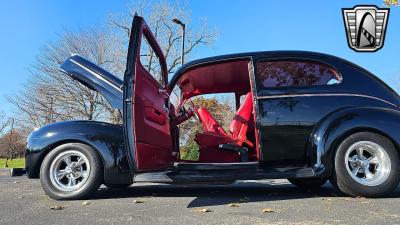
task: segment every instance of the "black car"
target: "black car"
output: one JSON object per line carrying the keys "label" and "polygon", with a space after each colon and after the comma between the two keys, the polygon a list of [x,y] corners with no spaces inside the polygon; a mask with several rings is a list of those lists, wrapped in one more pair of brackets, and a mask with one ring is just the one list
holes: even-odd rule
{"label": "black car", "polygon": [[[251,180],[273,178],[286,178],[293,184],[303,187],[317,187],[323,185],[328,179],[341,191],[349,195],[373,197],[386,195],[394,190],[399,183],[400,98],[390,87],[366,70],[341,58],[319,53],[298,51],[279,51],[244,53],[207,58],[188,63],[181,67],[168,83],[165,57],[142,17],[135,16],[130,38],[126,71],[123,81],[78,55],[71,56],[60,68],[63,72],[103,95],[115,109],[121,110],[123,117],[123,126],[93,121],[68,121],[48,125],[31,133],[27,142],[26,169],[30,178],[40,178],[43,188],[50,197],[57,199],[74,199],[87,197],[103,184],[109,187],[126,187],[135,182],[186,183],[231,183],[237,180]],[[191,99],[196,96],[219,93],[234,93],[237,111],[227,132],[206,108],[196,106]],[[200,152],[199,161],[184,161],[179,156],[179,124],[194,116],[202,123],[203,131],[196,134],[195,140]],[[152,49],[150,55],[139,54],[145,44]],[[171,97],[177,93],[177,104],[171,104]]]}

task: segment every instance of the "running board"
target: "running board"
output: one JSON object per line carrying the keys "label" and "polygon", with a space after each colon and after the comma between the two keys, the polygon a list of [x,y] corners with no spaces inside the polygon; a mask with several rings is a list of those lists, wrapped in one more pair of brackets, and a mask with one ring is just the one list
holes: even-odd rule
{"label": "running board", "polygon": [[270,179],[293,178],[299,178],[312,177],[316,175],[312,169],[312,168],[285,167],[283,168],[251,169],[243,169],[220,170],[221,169],[213,170],[192,170],[194,169],[186,170],[182,169],[180,170],[157,172],[148,172],[135,175],[134,181],[137,182],[169,183],[212,183],[231,182],[237,180],[251,180]]}
{"label": "running board", "polygon": [[170,171],[164,171],[162,172],[150,172],[138,174],[137,173],[134,177],[134,182],[146,182],[163,183],[170,183],[174,182],[167,174],[172,172]]}

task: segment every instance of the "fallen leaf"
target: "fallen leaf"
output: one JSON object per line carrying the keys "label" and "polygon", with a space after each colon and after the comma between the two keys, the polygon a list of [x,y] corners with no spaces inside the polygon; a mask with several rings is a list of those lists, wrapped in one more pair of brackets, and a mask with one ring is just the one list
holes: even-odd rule
{"label": "fallen leaf", "polygon": [[61,210],[65,208],[66,207],[59,205],[55,205],[57,206],[51,206],[50,209],[55,210]]}
{"label": "fallen leaf", "polygon": [[240,204],[238,203],[231,203],[227,205],[230,207],[240,207]]}
{"label": "fallen leaf", "polygon": [[271,213],[275,212],[273,209],[269,208],[266,208],[262,209],[262,212],[265,213]]}
{"label": "fallen leaf", "polygon": [[81,203],[83,204],[81,205],[89,205],[91,203],[87,201],[85,201]]}
{"label": "fallen leaf", "polygon": [[197,212],[205,213],[208,212],[214,212],[212,210],[207,208],[202,208],[204,209],[196,209]]}
{"label": "fallen leaf", "polygon": [[144,203],[144,201],[140,200],[133,200],[134,203]]}

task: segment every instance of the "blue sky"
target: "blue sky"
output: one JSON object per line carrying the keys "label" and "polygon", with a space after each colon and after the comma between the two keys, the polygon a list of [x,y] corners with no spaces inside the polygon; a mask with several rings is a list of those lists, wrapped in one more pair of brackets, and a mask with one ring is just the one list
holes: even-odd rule
{"label": "blue sky", "polygon": [[[400,90],[400,59],[400,7],[392,7],[390,15],[384,48],[375,53],[357,53],[348,48],[346,40],[341,11],[343,7],[352,7],[358,4],[371,4],[382,6],[383,0],[369,1],[334,0],[328,1],[293,1],[288,0],[264,1],[200,0],[202,1],[187,1],[187,9],[192,12],[193,27],[197,20],[207,16],[208,25],[217,29],[219,34],[218,39],[211,49],[204,49],[196,52],[191,59],[223,54],[252,51],[279,50],[306,50],[323,52],[339,56],[359,64],[377,75],[398,91]],[[74,29],[83,28],[87,26],[104,24],[109,14],[124,12],[131,1],[109,1],[101,0],[79,1],[56,1],[46,0],[28,1],[16,0],[3,2],[0,11],[0,27],[2,31],[0,37],[0,98],[1,110],[10,113],[13,107],[5,100],[5,95],[11,95],[15,92],[23,90],[24,84],[30,77],[29,68],[34,62],[42,46],[48,42],[57,40],[57,34],[62,32],[63,28]]]}

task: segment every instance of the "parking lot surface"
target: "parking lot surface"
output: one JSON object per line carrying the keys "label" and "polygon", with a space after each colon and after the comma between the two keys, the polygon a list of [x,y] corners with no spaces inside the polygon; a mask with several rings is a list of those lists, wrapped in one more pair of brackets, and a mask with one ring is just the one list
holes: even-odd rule
{"label": "parking lot surface", "polygon": [[40,180],[30,180],[25,177],[10,177],[7,170],[0,170],[0,224],[8,224],[12,225],[23,224],[116,224],[216,224],[220,225],[225,224],[400,224],[400,188],[386,198],[373,199],[359,198],[349,198],[337,192],[329,183],[318,190],[301,190],[283,180],[242,181],[229,185],[193,185],[185,186],[141,183],[132,185],[130,188],[122,190],[111,190],[103,186],[92,199],[71,201],[56,201],[45,195],[40,186]]}

